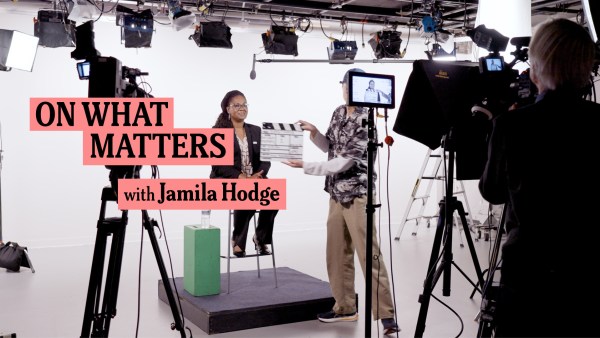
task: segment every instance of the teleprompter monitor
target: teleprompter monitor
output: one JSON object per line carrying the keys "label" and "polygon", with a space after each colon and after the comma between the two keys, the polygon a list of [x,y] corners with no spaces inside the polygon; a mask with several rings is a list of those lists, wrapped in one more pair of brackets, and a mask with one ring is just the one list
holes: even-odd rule
{"label": "teleprompter monitor", "polygon": [[383,108],[395,108],[395,77],[392,75],[379,74],[360,72],[356,72],[350,71],[348,77],[349,105],[353,106]]}
{"label": "teleprompter monitor", "polygon": [[[409,77],[393,128],[394,132],[419,142],[434,150],[443,145],[446,150],[455,151],[456,167],[456,178],[460,180],[479,179],[487,157],[487,136],[490,130],[491,123],[486,117],[473,115],[471,108],[482,96],[485,91],[481,83],[478,63],[458,63],[427,60],[418,60],[413,63],[413,69]],[[441,143],[445,140],[446,144]]]}

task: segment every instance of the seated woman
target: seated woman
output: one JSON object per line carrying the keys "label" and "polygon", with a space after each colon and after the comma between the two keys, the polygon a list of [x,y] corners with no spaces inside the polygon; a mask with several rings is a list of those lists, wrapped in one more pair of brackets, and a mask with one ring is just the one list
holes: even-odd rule
{"label": "seated woman", "polygon": [[[235,133],[234,144],[234,164],[230,166],[212,166],[210,178],[245,179],[260,179],[265,178],[271,165],[270,162],[260,160],[261,128],[255,125],[244,123],[249,111],[246,99],[243,93],[236,89],[227,93],[221,101],[221,112],[212,128],[234,128]],[[244,257],[249,224],[257,210],[235,210],[233,214],[234,218],[234,228],[231,240],[234,255],[238,257]],[[267,245],[272,243],[272,236],[274,220],[278,210],[260,210],[256,232],[253,238],[257,252],[262,255],[271,254]]]}

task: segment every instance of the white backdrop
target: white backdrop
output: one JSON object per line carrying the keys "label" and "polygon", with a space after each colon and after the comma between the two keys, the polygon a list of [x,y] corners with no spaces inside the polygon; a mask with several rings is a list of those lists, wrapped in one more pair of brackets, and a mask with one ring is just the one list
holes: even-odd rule
{"label": "white backdrop", "polygon": [[[199,48],[188,38],[192,30],[177,31],[157,25],[151,48],[139,49],[126,48],[120,42],[120,29],[112,20],[95,22],[95,46],[103,56],[112,56],[122,61],[123,65],[150,73],[143,79],[152,86],[151,94],[157,97],[173,97],[175,104],[175,127],[199,128],[212,126],[220,110],[220,101],[227,90],[238,89],[245,93],[250,107],[247,122],[259,125],[263,121],[292,123],[300,119],[308,120],[325,132],[335,106],[343,103],[339,82],[347,69],[357,67],[373,73],[391,74],[396,77],[396,108],[400,104],[406,81],[412,69],[412,63],[359,63],[352,65],[333,65],[326,63],[256,63],[256,80],[251,80],[252,54],[259,53],[257,59],[271,58],[284,59],[291,57],[267,55],[263,52],[259,29],[233,28],[233,49]],[[76,61],[70,58],[71,48],[49,48],[39,47],[32,73],[22,71],[0,72],[0,114],[4,155],[2,163],[2,227],[4,240],[20,242],[31,247],[89,244],[94,241],[102,188],[108,184],[108,171],[102,166],[82,166],[82,137],[80,132],[33,132],[29,130],[29,97],[86,97],[88,83],[77,78]],[[389,174],[387,168],[387,147],[381,148],[376,169],[379,173],[378,194],[383,200],[382,221],[387,222],[387,204],[391,206],[391,232],[395,234],[419,173],[427,148],[422,144],[394,133],[392,129],[396,116],[397,108],[389,112],[387,131],[396,140],[389,152]],[[324,226],[327,213],[328,194],[323,191],[324,177],[309,176],[279,163],[273,163],[269,177],[287,179],[287,210],[279,212],[275,231],[297,231]],[[300,34],[298,59],[326,59],[329,41],[317,27],[311,33]],[[161,213],[170,239],[183,237],[183,225],[200,223],[200,211],[167,211]],[[0,28],[17,30],[33,35],[32,14],[5,11],[0,13]],[[161,166],[161,178],[207,178],[211,168],[203,166]],[[481,218],[480,209],[485,208],[476,187],[477,181],[467,181],[468,197],[474,217]],[[425,43],[413,31],[405,60],[424,59]],[[304,161],[321,161],[327,158],[305,137]],[[359,49],[356,59],[374,59],[370,45],[361,48],[360,26],[349,34],[358,41]],[[214,211],[212,224],[226,224],[226,211]],[[429,214],[434,213],[439,199],[437,187],[428,205]],[[380,141],[385,137],[384,119],[377,119]],[[131,211],[129,224],[140,224],[139,212]],[[127,241],[138,241],[138,232],[128,231]],[[143,167],[142,176],[149,177],[149,167]],[[151,217],[159,219],[158,211],[151,211]],[[407,38],[406,31],[402,36],[404,48]],[[423,109],[427,109],[427,98],[423,99]],[[389,200],[385,194],[389,185]],[[410,235],[410,228],[402,236]]]}

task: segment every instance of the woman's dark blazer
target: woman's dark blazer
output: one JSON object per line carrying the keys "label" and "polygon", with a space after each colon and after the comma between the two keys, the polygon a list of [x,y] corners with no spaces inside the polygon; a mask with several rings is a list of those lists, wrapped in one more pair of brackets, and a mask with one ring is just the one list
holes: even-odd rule
{"label": "woman's dark blazer", "polygon": [[[272,164],[268,161],[261,161],[260,158],[261,136],[261,128],[255,125],[244,123],[244,128],[248,142],[249,156],[252,163],[253,173],[263,170],[262,178],[266,178],[269,169]],[[234,162],[232,166],[213,166],[210,174],[210,178],[238,178],[242,171],[241,154],[241,149],[236,136],[234,138]]]}

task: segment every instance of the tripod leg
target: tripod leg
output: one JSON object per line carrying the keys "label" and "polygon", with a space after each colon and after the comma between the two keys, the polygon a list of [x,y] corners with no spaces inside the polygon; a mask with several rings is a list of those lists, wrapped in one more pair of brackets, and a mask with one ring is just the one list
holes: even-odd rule
{"label": "tripod leg", "polygon": [[[82,328],[81,337],[104,337],[108,336],[111,318],[116,315],[116,303],[124,243],[126,221],[127,223],[126,215],[124,212],[124,218],[114,218],[99,221],[89,284],[84,316],[84,320]],[[106,250],[107,239],[111,234],[113,236],[105,284],[104,295],[103,301],[99,313],[100,300],[102,289],[103,272]]]}
{"label": "tripod leg", "polygon": [[436,269],[437,262],[440,250],[440,248],[445,228],[445,203],[443,200],[440,204],[440,211],[429,263],[426,278],[424,284],[424,289],[423,294],[419,296],[419,301],[421,304],[416,328],[415,337],[422,337],[425,327],[425,323],[432,291],[440,276],[442,271],[442,266],[441,265]]}
{"label": "tripod leg", "polygon": [[24,251],[24,256],[27,262],[28,267],[30,268],[32,273],[35,273],[35,270],[33,266],[29,256],[27,252],[27,250]]}
{"label": "tripod leg", "polygon": [[125,231],[126,221],[115,225],[120,228],[114,230],[113,236],[106,277],[103,304],[101,313],[103,317],[102,325],[99,330],[94,328],[93,336],[104,337],[108,335],[111,320],[116,314],[116,306],[117,300],[124,247]]}
{"label": "tripod leg", "polygon": [[84,315],[83,325],[82,326],[81,337],[89,337],[91,332],[91,325],[94,320],[98,302],[102,280],[107,237],[107,235],[99,223],[98,227],[95,244],[89,283]]}
{"label": "tripod leg", "polygon": [[[478,283],[482,288],[484,284],[483,274],[477,257],[472,238],[471,238],[469,229],[464,209],[462,203],[456,200],[456,209],[458,210],[464,230],[464,234],[466,238],[467,242],[474,265],[477,277]],[[467,276],[457,267],[466,278]]]}
{"label": "tripod leg", "polygon": [[146,210],[142,210],[142,220],[144,228],[147,230],[154,252],[165,290],[172,312],[175,321],[172,325],[172,329],[180,331],[181,337],[185,337],[185,332],[183,326],[182,313],[180,313],[179,308],[175,299],[173,292],[160,250],[153,227],[156,223],[156,221],[150,218]]}

